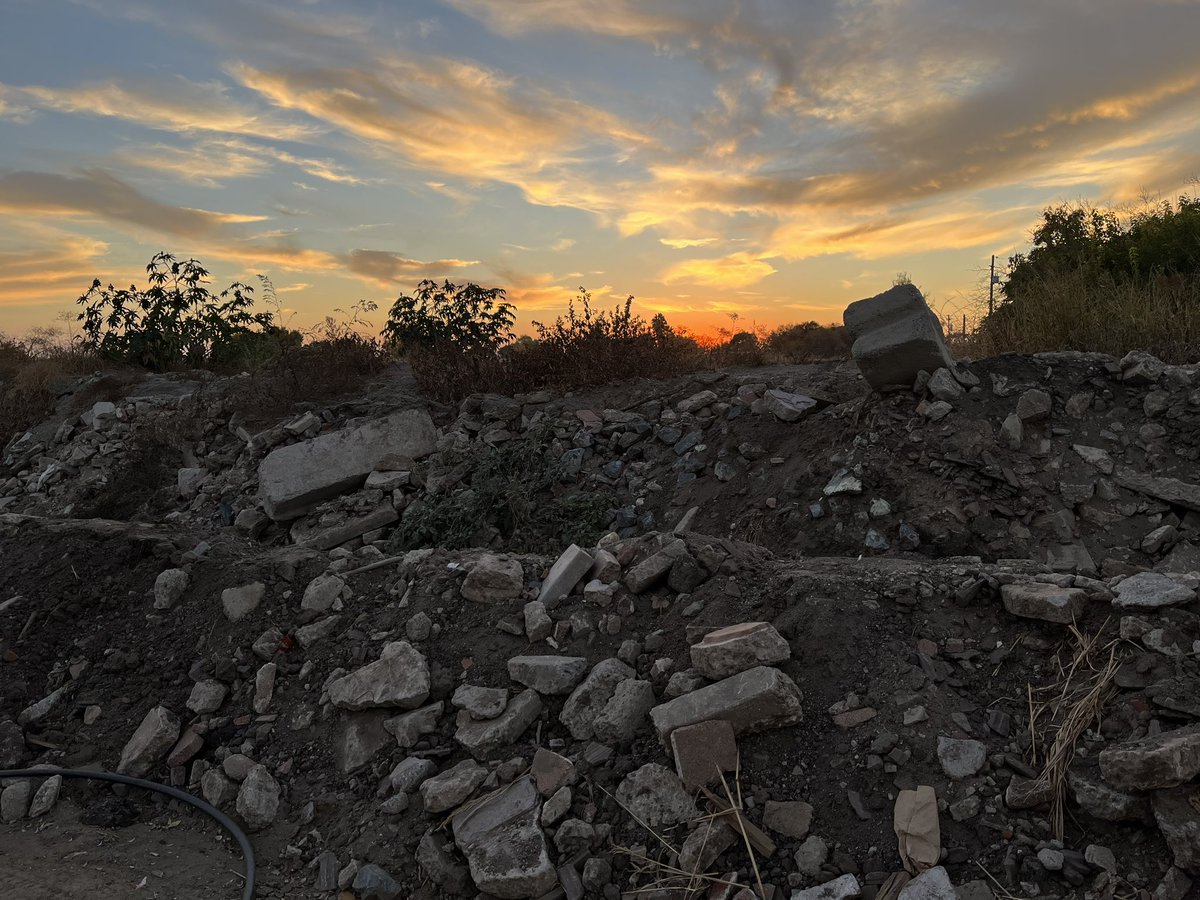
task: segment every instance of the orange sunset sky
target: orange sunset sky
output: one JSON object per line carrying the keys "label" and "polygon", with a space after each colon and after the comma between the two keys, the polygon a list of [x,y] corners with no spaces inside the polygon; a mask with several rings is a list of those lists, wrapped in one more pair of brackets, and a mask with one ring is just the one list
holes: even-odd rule
{"label": "orange sunset sky", "polygon": [[634,293],[639,310],[703,332],[729,325],[728,312],[762,325],[838,318],[846,303],[882,290],[903,269],[938,302],[976,292],[991,253],[1002,260],[1025,243],[1045,204],[1082,197],[1121,205],[1146,194],[1172,197],[1200,173],[1200,4],[1186,0],[1049,0],[1033,3],[933,0],[412,0],[0,0],[0,330],[14,335],[55,321],[95,277],[128,285],[157,249],[202,259],[218,286],[268,273],[299,327],[364,297],[384,305],[425,276],[508,288],[522,325],[558,313],[581,284],[607,305]]}

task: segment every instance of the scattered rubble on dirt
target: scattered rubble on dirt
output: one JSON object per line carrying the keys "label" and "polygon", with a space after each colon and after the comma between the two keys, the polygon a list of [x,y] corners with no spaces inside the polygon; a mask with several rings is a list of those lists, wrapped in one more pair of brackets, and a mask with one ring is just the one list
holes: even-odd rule
{"label": "scattered rubble on dirt", "polygon": [[[155,377],[124,399],[55,419],[7,443],[0,474],[0,766],[101,766],[187,788],[239,819],[259,850],[259,897],[447,897],[961,898],[1063,896],[1183,900],[1200,874],[1200,368],[1167,366],[1143,354],[1008,356],[955,364],[929,321],[899,288],[846,317],[867,382],[883,388],[902,374],[912,389],[873,394],[851,363],[733,370],[556,395],[477,396],[450,410],[380,392],[258,424],[236,412],[237,378],[227,385]],[[6,829],[32,828],[62,794],[101,816],[111,790],[30,778],[3,785],[0,813]],[[131,793],[132,821],[185,813]]]}

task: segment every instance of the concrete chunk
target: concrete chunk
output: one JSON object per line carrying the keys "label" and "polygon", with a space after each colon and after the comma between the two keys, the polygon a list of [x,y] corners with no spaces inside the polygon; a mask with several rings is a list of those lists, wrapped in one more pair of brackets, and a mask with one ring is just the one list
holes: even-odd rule
{"label": "concrete chunk", "polygon": [[801,692],[793,681],[777,669],[759,666],[677,698],[652,709],[650,715],[660,739],[665,743],[676,728],[711,719],[721,719],[731,722],[736,733],[753,732],[796,723],[802,719]]}
{"label": "concrete chunk", "polygon": [[410,408],[353,428],[344,429],[274,450],[264,459],[259,468],[259,488],[267,514],[276,521],[285,521],[298,517],[322,501],[360,486],[383,458],[392,454],[416,460],[435,451],[436,431],[427,411]]}
{"label": "concrete chunk", "polygon": [[537,599],[551,607],[563,598],[569,595],[579,581],[593,566],[593,557],[586,551],[572,543],[560,556],[552,566],[543,583]]}
{"label": "concrete chunk", "polygon": [[1005,610],[1017,616],[1060,624],[1070,624],[1082,616],[1088,602],[1087,593],[1080,589],[1059,587],[1055,585],[1033,582],[1004,584],[1000,589]]}
{"label": "concrete chunk", "polygon": [[1106,782],[1123,791],[1140,791],[1174,787],[1189,781],[1200,774],[1200,724],[1186,727],[1121,744],[1101,751],[1099,759],[1101,773]]}
{"label": "concrete chunk", "polygon": [[870,298],[850,304],[843,314],[844,324],[853,342],[851,352],[865,379],[876,389],[899,385],[912,386],[919,371],[933,372],[940,368],[953,369],[955,364],[946,346],[941,323],[928,307],[919,290],[912,284],[903,284]]}
{"label": "concrete chunk", "polygon": [[771,624],[764,622],[749,622],[730,626],[710,632],[704,636],[700,643],[691,646],[690,653],[693,667],[707,678],[714,680],[722,679],[754,667],[781,662],[790,658],[790,648],[787,642]]}
{"label": "concrete chunk", "polygon": [[148,774],[155,764],[167,754],[179,738],[181,723],[175,714],[163,706],[156,706],[150,710],[123,749],[117,772],[135,777],[143,777]]}
{"label": "concrete chunk", "polygon": [[330,701],[337,707],[356,711],[377,707],[397,707],[412,709],[421,705],[429,697],[430,685],[429,670],[424,656],[407,642],[399,641],[385,645],[379,659],[333,682],[328,689]]}

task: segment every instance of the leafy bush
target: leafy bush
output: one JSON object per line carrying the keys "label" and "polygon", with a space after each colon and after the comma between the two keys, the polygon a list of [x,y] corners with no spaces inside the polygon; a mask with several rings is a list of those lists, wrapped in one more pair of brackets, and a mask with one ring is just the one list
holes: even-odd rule
{"label": "leafy bush", "polygon": [[76,302],[85,308],[77,317],[82,326],[84,346],[106,359],[130,363],[158,371],[219,364],[230,368],[259,363],[277,354],[280,344],[290,339],[286,331],[277,327],[270,312],[253,312],[253,287],[236,282],[217,295],[208,290],[208,272],[196,259],[179,260],[164,251],[155,255],[146,267],[148,286],[143,290],[132,284],[127,290],[103,285],[98,278]]}
{"label": "leafy bush", "polygon": [[497,349],[513,340],[514,306],[500,301],[506,295],[502,288],[482,288],[472,282],[461,286],[445,281],[442,285],[427,279],[421,281],[413,295],[402,294],[391,307],[383,332],[384,342],[395,352],[406,355],[415,350],[451,345],[463,352]]}
{"label": "leafy bush", "polygon": [[1046,350],[1089,350],[1121,355],[1132,349],[1146,349],[1171,362],[1200,360],[1200,199],[1183,196],[1173,205],[1167,201],[1121,218],[1116,213],[1080,203],[1044,209],[1042,223],[1033,233],[1031,250],[1013,256],[994,311],[983,319],[977,338],[982,352],[1036,352]]}

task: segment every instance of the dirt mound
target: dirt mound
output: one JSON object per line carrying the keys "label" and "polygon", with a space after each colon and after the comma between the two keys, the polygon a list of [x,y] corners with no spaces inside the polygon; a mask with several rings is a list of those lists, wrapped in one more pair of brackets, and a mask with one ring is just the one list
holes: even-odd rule
{"label": "dirt mound", "polygon": [[[964,895],[1184,896],[1200,865],[1198,653],[1200,378],[1152,359],[1067,355],[995,358],[923,379],[914,393],[867,395],[849,365],[727,371],[677,381],[626,383],[570,396],[474,397],[456,411],[436,411],[437,444],[414,458],[370,460],[357,479],[328,488],[316,464],[295,491],[313,502],[292,520],[272,521],[259,500],[258,466],[274,449],[299,443],[308,455],[395,408],[371,399],[307,411],[250,434],[219,393],[110,402],[9,444],[0,541],[0,755],[5,765],[122,766],[200,793],[252,828],[262,876],[260,895],[584,897],[721,895],[725,881],[751,893],[874,897],[892,874],[939,864],[909,890],[935,891],[943,870]],[[899,854],[893,811],[923,785],[933,789],[940,827],[933,857],[917,863]],[[28,828],[32,786],[8,785],[5,829]],[[145,802],[138,817],[150,825],[193,820],[189,812]],[[154,446],[177,461],[168,471],[127,465]],[[81,807],[101,792],[67,784],[62,791]],[[119,487],[140,474],[146,494]]]}

